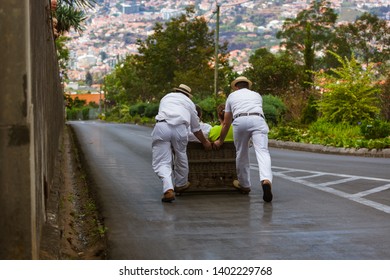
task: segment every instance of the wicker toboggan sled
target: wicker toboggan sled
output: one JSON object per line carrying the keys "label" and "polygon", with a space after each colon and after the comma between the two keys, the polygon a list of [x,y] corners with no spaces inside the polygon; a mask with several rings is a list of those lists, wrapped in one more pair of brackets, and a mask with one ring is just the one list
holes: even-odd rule
{"label": "wicker toboggan sled", "polygon": [[189,165],[189,173],[188,180],[191,184],[189,189],[185,192],[198,191],[225,191],[236,190],[233,186],[233,181],[237,179],[236,168],[236,151],[234,143],[224,143],[222,147],[218,150],[206,151],[201,143],[193,142],[189,142],[187,148],[187,153]]}

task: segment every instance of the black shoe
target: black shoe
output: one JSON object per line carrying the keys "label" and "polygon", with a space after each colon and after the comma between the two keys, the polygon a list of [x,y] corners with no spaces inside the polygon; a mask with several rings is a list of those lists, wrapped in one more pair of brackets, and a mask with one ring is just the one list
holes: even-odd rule
{"label": "black shoe", "polygon": [[271,182],[267,180],[265,180],[262,182],[263,196],[263,200],[266,202],[271,202],[273,198],[273,195],[271,189]]}

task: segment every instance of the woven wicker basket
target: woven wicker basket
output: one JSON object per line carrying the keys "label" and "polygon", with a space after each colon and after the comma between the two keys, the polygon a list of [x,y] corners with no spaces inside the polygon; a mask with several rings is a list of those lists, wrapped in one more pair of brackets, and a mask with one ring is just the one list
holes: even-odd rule
{"label": "woven wicker basket", "polygon": [[199,190],[203,191],[230,190],[235,190],[233,186],[233,180],[237,179],[236,170],[236,152],[234,143],[225,143],[219,150],[205,151],[203,146],[201,143],[193,142],[189,142],[187,148],[187,153],[189,165],[189,175],[188,179],[191,184],[189,191],[195,191]]}

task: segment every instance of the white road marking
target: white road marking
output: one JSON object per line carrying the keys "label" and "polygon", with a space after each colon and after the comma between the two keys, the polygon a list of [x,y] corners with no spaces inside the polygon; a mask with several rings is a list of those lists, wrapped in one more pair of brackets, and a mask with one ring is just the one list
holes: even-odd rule
{"label": "white road marking", "polygon": [[[298,177],[295,178],[299,179],[304,179],[313,178],[321,176],[324,176],[321,174],[315,174],[311,175]],[[280,171],[279,173],[281,173]]]}
{"label": "white road marking", "polygon": [[327,186],[339,184],[351,181],[357,180],[359,178],[353,177],[349,177],[351,178],[346,178],[338,180],[328,182],[324,183],[321,183],[322,186]]}
{"label": "white road marking", "polygon": [[358,193],[354,194],[353,196],[357,197],[361,197],[369,195],[377,192],[384,191],[388,189],[390,189],[390,184],[385,185],[381,186],[371,189]]}
{"label": "white road marking", "polygon": [[[390,206],[385,205],[365,198],[365,196],[390,189],[390,179],[377,178],[373,177],[357,176],[345,174],[331,173],[289,168],[273,166],[273,174],[278,177],[297,183],[322,191],[327,192],[346,199],[371,207],[383,212],[390,214]],[[357,193],[351,194],[335,189],[330,186],[344,183],[360,179],[384,182],[389,184],[376,187]],[[320,183],[316,183],[305,180],[306,179],[324,176],[330,176],[342,178]],[[294,172],[309,173],[309,175],[293,177],[288,174]],[[251,163],[251,170],[258,170],[257,165]]]}

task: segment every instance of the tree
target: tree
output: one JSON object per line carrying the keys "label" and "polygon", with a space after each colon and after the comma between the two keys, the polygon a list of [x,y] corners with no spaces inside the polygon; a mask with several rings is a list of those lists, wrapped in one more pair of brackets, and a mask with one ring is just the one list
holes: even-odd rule
{"label": "tree", "polygon": [[[181,83],[187,83],[195,93],[202,96],[212,93],[213,77],[213,73],[214,43],[213,32],[209,30],[205,18],[201,17],[192,17],[195,9],[191,6],[186,9],[186,13],[166,23],[156,23],[154,29],[154,34],[149,36],[145,41],[137,40],[139,54],[137,57],[137,66],[145,83],[149,84],[151,92],[155,97],[160,97],[169,90]],[[226,46],[220,46],[221,54],[219,60],[219,64],[223,67],[227,64],[226,53]]]}
{"label": "tree", "polygon": [[108,54],[104,51],[100,51],[99,55],[100,55],[102,61],[103,61],[108,58]]}
{"label": "tree", "polygon": [[351,59],[352,55],[352,50],[348,42],[344,31],[338,27],[334,31],[333,36],[329,40],[325,54],[317,59],[317,69],[325,69],[336,68],[341,66],[338,60],[332,53],[337,53],[339,56],[344,57]]}
{"label": "tree", "polygon": [[285,119],[292,120],[300,120],[302,111],[305,106],[309,92],[303,88],[305,77],[304,66],[296,64],[294,59],[288,52],[281,52],[275,55],[266,49],[262,48],[257,50],[249,59],[251,66],[243,73],[253,81],[253,89],[259,92],[263,95],[271,95],[279,97],[282,99],[287,108]]}
{"label": "tree", "polygon": [[88,71],[86,74],[85,83],[89,86],[91,86],[93,83],[93,78],[92,74]]}
{"label": "tree", "polygon": [[129,55],[116,69],[116,75],[119,80],[121,85],[123,89],[123,97],[116,101],[121,103],[126,100],[130,103],[140,102],[146,102],[153,101],[156,97],[153,93],[151,85],[145,82],[145,78],[141,72],[137,58],[135,55]]}
{"label": "tree", "polygon": [[106,93],[106,99],[113,101],[117,104],[128,104],[140,102],[153,102],[156,98],[153,92],[153,88],[149,83],[145,82],[145,78],[143,73],[141,73],[141,69],[139,65],[137,57],[134,55],[129,55],[124,60],[117,64],[114,70],[105,77],[103,85],[104,90]]}
{"label": "tree", "polygon": [[[282,30],[277,33],[277,38],[282,39],[281,46],[285,47],[287,51],[296,56],[297,61],[304,63],[306,69],[317,69],[315,62],[312,58],[313,54],[314,54],[318,57],[325,52],[330,41],[333,36],[334,27],[337,19],[337,15],[331,5],[329,1],[323,0],[313,0],[308,9],[299,12],[296,18],[290,18],[286,19],[283,25]],[[308,64],[313,62],[313,65]]]}
{"label": "tree", "polygon": [[304,86],[306,87],[308,84],[312,83],[312,76],[311,74],[314,69],[314,65],[315,55],[313,45],[313,41],[310,23],[306,23],[306,32],[304,44],[305,45],[304,49],[304,53],[305,71],[306,77]]}
{"label": "tree", "polygon": [[110,74],[105,76],[102,88],[105,94],[105,102],[111,104],[115,104],[119,101],[119,97],[123,92],[124,91],[122,86],[121,85],[120,81],[116,75],[116,69]]}
{"label": "tree", "polygon": [[327,73],[323,71],[319,71],[315,73],[315,85],[321,92],[321,97],[318,103],[318,109],[324,119],[330,122],[336,123],[343,122],[353,124],[366,120],[371,120],[379,115],[380,110],[378,94],[380,90],[374,83],[373,71],[370,66],[364,71],[360,65],[353,56],[351,60],[343,59],[333,52],[333,54],[342,66],[335,69],[331,69],[331,73]]}
{"label": "tree", "polygon": [[381,102],[381,107],[382,115],[385,120],[390,121],[390,70],[387,74],[387,78],[386,78],[381,86],[381,93],[380,98]]}
{"label": "tree", "polygon": [[363,63],[367,64],[371,62],[382,62],[390,60],[390,27],[386,21],[379,19],[377,16],[367,13],[362,14],[355,22],[342,25],[337,29],[339,33],[343,34],[346,42],[350,47],[356,58],[360,59]]}
{"label": "tree", "polygon": [[249,59],[251,67],[246,70],[244,74],[254,82],[253,89],[264,94],[271,94],[277,96],[283,96],[283,94],[291,85],[291,83],[298,81],[302,79],[303,70],[301,66],[296,65],[294,59],[287,53],[281,53],[277,55],[273,54],[265,48],[262,48],[255,51],[255,52]]}

